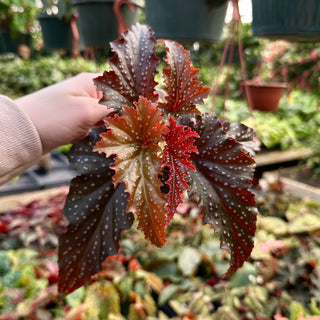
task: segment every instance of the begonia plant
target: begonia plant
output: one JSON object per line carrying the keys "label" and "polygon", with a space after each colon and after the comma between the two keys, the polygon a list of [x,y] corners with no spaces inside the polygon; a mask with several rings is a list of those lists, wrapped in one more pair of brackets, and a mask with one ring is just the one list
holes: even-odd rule
{"label": "begonia plant", "polygon": [[[253,247],[257,211],[254,193],[250,192],[255,164],[253,157],[253,130],[241,124],[222,121],[212,112],[202,113],[197,108],[211,92],[199,80],[200,71],[191,64],[189,52],[176,42],[169,40],[155,40],[152,29],[146,25],[136,24],[110,45],[115,55],[108,60],[110,69],[94,79],[97,89],[103,93],[100,102],[114,111],[104,119],[104,126],[92,130],[86,138],[73,144],[68,156],[72,167],[81,174],[72,179],[64,210],[69,223],[67,230],[59,239],[59,292],[66,294],[89,282],[92,275],[100,272],[102,263],[108,257],[117,254],[122,231],[129,229],[137,218],[137,226],[151,243],[160,247],[166,243],[166,230],[183,200],[182,195],[186,193],[198,202],[204,222],[211,224],[220,237],[221,248],[230,251],[230,266],[226,275],[233,273],[248,259]],[[163,44],[167,52],[164,60],[167,64],[162,73],[164,87],[159,89],[155,77],[158,73],[160,59],[156,54],[157,45]]]}

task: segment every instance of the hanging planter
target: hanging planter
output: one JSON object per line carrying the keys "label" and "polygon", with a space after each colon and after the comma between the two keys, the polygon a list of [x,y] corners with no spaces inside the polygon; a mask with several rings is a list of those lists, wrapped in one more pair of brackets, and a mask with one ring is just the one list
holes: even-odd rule
{"label": "hanging planter", "polygon": [[17,36],[13,38],[9,32],[0,30],[0,54],[5,53],[17,53],[19,52],[19,48],[21,45],[25,45],[31,48],[32,44],[32,36],[29,34],[20,34]]}
{"label": "hanging planter", "polygon": [[67,22],[58,18],[57,16],[53,15],[41,14],[38,18],[41,28],[44,44],[47,49],[54,49],[52,50],[63,49],[72,50],[73,42],[72,31],[70,22]]}
{"label": "hanging planter", "polygon": [[[284,91],[287,87],[287,83],[276,83],[270,82],[270,83],[254,81],[249,80],[243,85],[247,87],[246,88],[247,100],[251,99],[250,103],[253,110],[256,110],[268,112],[274,112],[277,110],[279,103]],[[249,99],[248,94],[250,97]]]}
{"label": "hanging planter", "polygon": [[267,0],[252,0],[252,13],[253,17],[252,24],[252,28],[254,36],[263,36],[263,37],[297,41],[307,41],[320,40],[320,1],[318,0]]}
{"label": "hanging planter", "polygon": [[42,11],[38,17],[41,28],[45,49],[56,50],[62,49],[72,51],[72,56],[78,56],[82,45],[80,40],[78,31],[76,14],[72,4],[71,0],[42,0],[43,4]]}
{"label": "hanging planter", "polygon": [[0,53],[19,53],[19,49],[21,45],[28,46],[32,51],[32,35],[34,31],[35,25],[35,18],[40,11],[36,4],[36,0],[24,1],[9,0],[5,1],[0,1]]}
{"label": "hanging planter", "polygon": [[225,18],[228,4],[228,0],[154,0],[146,0],[146,14],[147,24],[151,26],[158,38],[168,38],[181,41],[216,41],[220,40],[225,22]]}
{"label": "hanging planter", "polygon": [[[79,15],[79,30],[80,36],[83,40],[85,46],[98,47],[105,47],[112,41],[118,37],[119,33],[119,25],[128,27],[138,21],[138,13],[137,9],[141,6],[131,1],[117,0],[73,0],[73,3]],[[115,11],[120,12],[121,16],[119,23]],[[115,10],[113,9],[115,4]]]}

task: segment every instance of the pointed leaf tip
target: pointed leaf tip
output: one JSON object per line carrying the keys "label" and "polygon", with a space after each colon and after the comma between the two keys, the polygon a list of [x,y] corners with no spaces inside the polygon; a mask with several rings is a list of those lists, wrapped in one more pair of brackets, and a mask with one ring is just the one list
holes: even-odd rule
{"label": "pointed leaf tip", "polygon": [[139,100],[139,96],[143,96],[151,101],[157,101],[158,95],[155,90],[156,83],[154,78],[157,73],[156,69],[159,64],[159,59],[155,54],[156,41],[153,37],[153,31],[149,26],[138,24],[132,26],[130,30],[124,34],[117,40],[111,43],[111,49],[115,52],[115,56],[108,59],[111,71],[105,71],[102,76],[99,76],[94,79],[97,89],[103,91],[103,97],[99,102],[117,110],[121,110],[124,105],[133,107],[135,102]]}
{"label": "pointed leaf tip", "polygon": [[168,68],[163,68],[163,75],[166,86],[164,89],[167,94],[165,103],[162,104],[163,108],[169,112],[188,113],[200,113],[196,107],[196,104],[203,104],[203,100],[207,97],[210,92],[210,88],[202,86],[200,81],[197,80],[200,75],[200,70],[193,67],[190,58],[190,53],[179,44],[170,40],[159,40],[164,43],[167,49],[167,55],[165,60],[168,64]]}

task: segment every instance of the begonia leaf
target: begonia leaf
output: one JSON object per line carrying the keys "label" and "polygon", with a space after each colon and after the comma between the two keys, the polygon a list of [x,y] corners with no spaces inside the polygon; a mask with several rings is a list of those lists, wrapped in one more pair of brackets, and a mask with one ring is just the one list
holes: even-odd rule
{"label": "begonia leaf", "polygon": [[163,68],[163,77],[166,85],[164,89],[167,93],[166,100],[161,106],[170,113],[179,112],[177,113],[193,112],[200,113],[196,107],[196,104],[203,104],[203,99],[207,97],[210,91],[210,88],[202,86],[200,81],[197,80],[200,75],[200,70],[194,67],[193,66],[190,60],[190,53],[179,44],[170,40],[162,40],[167,48],[167,55],[165,60],[168,64],[168,68]]}
{"label": "begonia leaf", "polygon": [[244,149],[245,150],[250,153],[251,156],[255,156],[256,151],[260,150],[255,140],[254,130],[251,128],[241,123],[237,123],[226,121],[224,121],[222,125],[223,126],[223,130],[227,132],[228,136],[234,138],[234,139],[242,144]]}
{"label": "begonia leaf", "polygon": [[204,209],[204,213],[203,222],[212,224],[215,230],[220,236],[220,240],[221,248],[230,251],[231,255],[231,262],[227,274],[233,273],[247,261],[251,253],[253,246],[253,238],[256,228],[256,218],[257,212],[254,194],[249,190],[255,166],[254,160],[244,148],[242,144],[238,142],[226,132],[218,118],[213,114],[202,114],[194,117],[188,116],[183,119],[182,123],[189,126],[200,135],[200,139],[196,139],[195,143],[199,153],[191,153],[191,159],[197,170],[190,172],[191,194],[197,194]]}
{"label": "begonia leaf", "polygon": [[64,214],[68,220],[69,224],[66,233],[59,236],[59,292],[66,294],[89,282],[90,277],[101,270],[101,263],[109,256],[117,254],[122,231],[130,228],[134,220],[132,213],[126,213],[129,194],[124,191],[125,184],[120,184],[114,189],[112,180],[113,170],[109,168],[113,161],[113,157],[108,158],[91,150],[99,138],[99,129],[94,129],[87,138],[74,144],[68,155],[72,168],[80,172],[82,174],[72,179],[64,210]]}
{"label": "begonia leaf", "polygon": [[153,37],[153,31],[149,26],[138,24],[132,26],[130,30],[125,33],[117,40],[110,43],[112,50],[116,53],[113,57],[108,59],[109,64],[111,71],[105,71],[102,76],[99,76],[94,79],[97,89],[103,91],[103,97],[100,101],[101,104],[105,104],[110,108],[119,109],[124,105],[133,107],[133,103],[138,101],[140,95],[152,101],[157,101],[158,95],[155,91],[156,84],[154,77],[157,72],[156,69],[159,63],[159,58],[156,57],[155,52],[156,41]]}
{"label": "begonia leaf", "polygon": [[195,170],[195,167],[189,159],[191,152],[198,152],[197,148],[193,145],[195,137],[199,137],[199,135],[186,126],[177,126],[176,121],[170,116],[168,120],[169,124],[168,127],[169,131],[164,135],[166,143],[164,150],[164,162],[170,169],[170,175],[168,181],[165,183],[171,187],[167,196],[168,202],[167,225],[172,220],[177,208],[182,201],[182,192],[190,189],[186,179],[189,175],[189,170]]}
{"label": "begonia leaf", "polygon": [[156,245],[161,247],[165,242],[165,227],[166,213],[165,206],[166,202],[164,196],[160,190],[161,183],[157,176],[161,173],[161,159],[157,156],[161,149],[157,144],[163,140],[162,136],[167,130],[164,122],[162,121],[161,112],[158,108],[152,106],[150,101],[142,97],[139,100],[136,104],[136,109],[124,107],[122,117],[116,115],[114,118],[106,119],[109,131],[101,134],[101,140],[96,145],[94,150],[104,154],[108,157],[115,155],[115,161],[112,167],[115,171],[113,178],[114,184],[117,185],[123,181],[126,185],[125,189],[130,195],[127,211],[137,214],[139,223],[138,228],[144,231],[146,238]]}

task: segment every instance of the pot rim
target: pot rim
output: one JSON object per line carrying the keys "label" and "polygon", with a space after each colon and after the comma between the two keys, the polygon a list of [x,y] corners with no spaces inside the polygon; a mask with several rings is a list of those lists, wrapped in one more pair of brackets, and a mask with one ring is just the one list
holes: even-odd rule
{"label": "pot rim", "polygon": [[275,88],[281,88],[286,89],[288,86],[288,84],[284,82],[283,83],[279,82],[265,82],[261,81],[261,82],[247,80],[246,83],[248,85],[252,87],[258,87]]}
{"label": "pot rim", "polygon": [[[72,0],[72,4],[75,5],[89,4],[98,3],[113,3],[117,0]],[[140,1],[131,0],[132,2],[135,6],[143,8],[143,6]]]}

